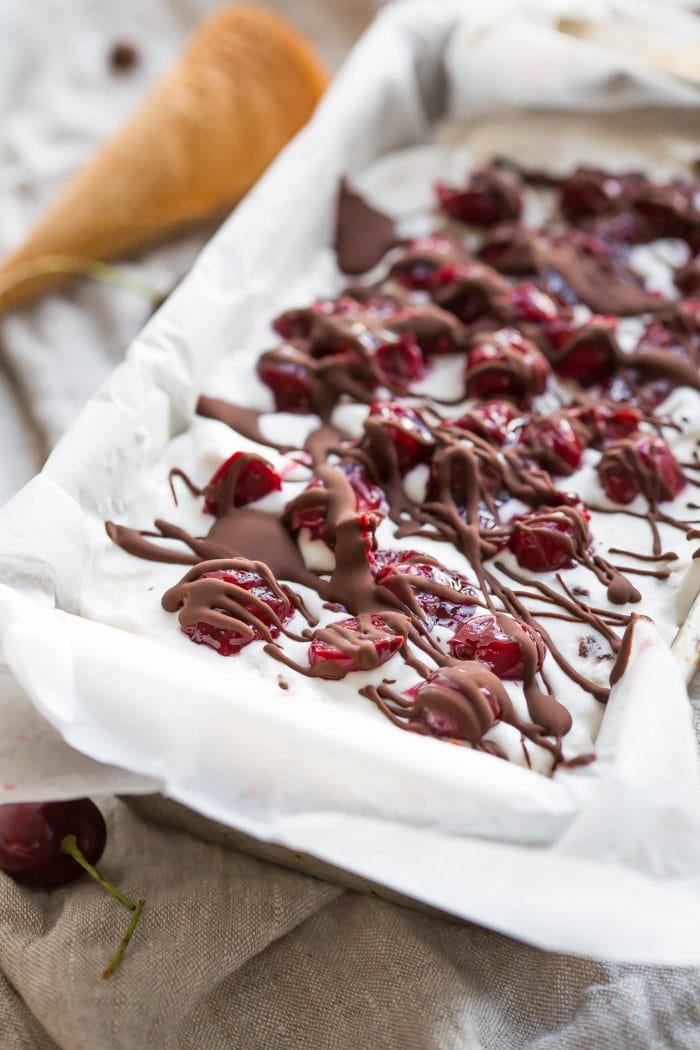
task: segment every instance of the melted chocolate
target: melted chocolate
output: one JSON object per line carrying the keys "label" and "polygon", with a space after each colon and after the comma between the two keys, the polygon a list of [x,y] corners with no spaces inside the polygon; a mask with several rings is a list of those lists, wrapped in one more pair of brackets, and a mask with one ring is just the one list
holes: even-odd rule
{"label": "melted chocolate", "polygon": [[389,250],[400,242],[394,222],[386,215],[368,204],[362,197],[350,190],[344,181],[338,199],[335,236],[335,248],[339,268],[344,274],[354,275],[364,273],[380,262]]}

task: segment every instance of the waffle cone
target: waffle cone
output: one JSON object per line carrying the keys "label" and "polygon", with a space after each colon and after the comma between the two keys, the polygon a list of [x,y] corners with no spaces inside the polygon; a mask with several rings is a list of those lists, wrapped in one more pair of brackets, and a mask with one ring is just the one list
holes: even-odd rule
{"label": "waffle cone", "polygon": [[39,270],[43,258],[61,255],[103,261],[130,254],[200,220],[224,213],[245,194],[288,140],[308,120],[327,82],[321,63],[306,40],[278,16],[257,7],[233,6],[220,10],[201,27],[185,54],[120,132],[71,183],[18,251],[0,268],[0,310],[7,310],[67,278],[51,272],[25,279],[35,262]]}

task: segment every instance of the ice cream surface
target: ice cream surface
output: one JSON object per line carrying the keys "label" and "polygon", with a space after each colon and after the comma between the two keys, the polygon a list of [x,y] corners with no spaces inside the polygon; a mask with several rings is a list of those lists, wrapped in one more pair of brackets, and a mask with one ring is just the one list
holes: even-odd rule
{"label": "ice cream surface", "polygon": [[693,259],[698,247],[698,190],[679,163],[639,175],[633,154],[604,169],[573,155],[556,172],[523,156],[493,165],[488,132],[476,150],[464,148],[449,128],[432,145],[388,155],[354,180],[350,199],[351,259],[340,223],[337,258],[348,269],[373,266],[349,285],[328,248],[295,286],[283,290],[274,333],[262,318],[259,341],[232,353],[208,382],[192,426],[169,443],[102,542],[80,604],[83,615],[192,651],[209,661],[229,660],[234,688],[237,662],[246,661],[285,705],[310,690],[327,703],[349,705],[368,728],[384,715],[405,729],[494,753],[542,772],[591,760],[612,677],[624,672],[625,631],[634,613],[650,616],[669,643],[698,589],[692,536],[700,404],[698,390],[698,305],[692,297]]}

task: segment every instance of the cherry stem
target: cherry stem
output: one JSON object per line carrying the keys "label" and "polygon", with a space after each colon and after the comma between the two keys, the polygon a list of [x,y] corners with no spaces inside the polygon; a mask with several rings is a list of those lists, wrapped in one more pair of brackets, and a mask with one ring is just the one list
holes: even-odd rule
{"label": "cherry stem", "polygon": [[104,971],[101,977],[105,980],[109,979],[116,970],[120,964],[126,949],[132,937],[145,905],[145,898],[140,898],[136,904],[125,933],[113,957]]}
{"label": "cherry stem", "polygon": [[125,907],[132,912],[137,911],[138,905],[125,894],[105,879],[99,873],[86,859],[77,844],[76,835],[68,834],[62,840],[60,846],[62,853],[70,856],[108,892],[113,896]]}
{"label": "cherry stem", "polygon": [[4,279],[0,279],[0,295],[26,282],[39,277],[53,275],[76,275],[115,285],[140,296],[155,305],[159,305],[164,297],[162,293],[149,284],[122,268],[83,256],[52,254],[38,257],[31,261],[15,265]]}

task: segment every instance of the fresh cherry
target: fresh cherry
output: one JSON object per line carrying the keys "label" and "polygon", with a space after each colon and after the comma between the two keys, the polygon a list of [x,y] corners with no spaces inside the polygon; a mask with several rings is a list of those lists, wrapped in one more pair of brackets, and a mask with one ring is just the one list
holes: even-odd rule
{"label": "fresh cherry", "polygon": [[67,835],[74,835],[77,847],[90,864],[95,865],[102,855],[106,844],[106,825],[98,808],[88,798],[61,802],[7,804],[0,806],[0,868],[19,882],[32,886],[54,886],[68,882],[82,875],[85,869],[69,854],[62,851],[61,844]]}
{"label": "fresh cherry", "polygon": [[220,506],[220,497],[230,473],[238,463],[239,467],[233,491],[233,507],[240,507],[256,501],[273,491],[279,491],[281,487],[281,478],[266,461],[259,457],[240,452],[236,452],[219,466],[213,475],[205,491],[205,512],[215,515],[227,509]]}
{"label": "fresh cherry", "polygon": [[[309,648],[309,665],[315,669],[318,677],[333,680],[341,678],[352,672],[373,669],[387,662],[401,647],[404,640],[403,636],[394,632],[378,614],[372,614],[371,619],[372,632],[366,638],[367,643],[364,647],[358,644],[361,640],[350,637],[350,644],[347,649],[329,639],[325,631],[325,637],[313,638]],[[333,633],[338,632],[339,640],[345,635],[360,635],[361,627],[356,618],[349,618],[330,625]]]}
{"label": "fresh cherry", "polygon": [[[243,604],[244,609],[267,626],[271,635],[275,637],[280,633],[274,622],[273,615],[282,623],[288,621],[294,612],[290,602],[286,602],[273,592],[265,581],[257,572],[238,570],[219,570],[203,573],[201,578],[215,578],[231,584],[248,592],[258,602],[251,601],[249,605]],[[195,643],[209,646],[222,656],[235,655],[253,640],[263,640],[264,636],[256,625],[251,625],[254,637],[246,637],[232,628],[217,627],[202,621],[182,628],[185,634]],[[260,601],[269,612],[259,606]]]}
{"label": "fresh cherry", "polygon": [[[527,636],[520,642],[512,638],[502,629],[496,616],[490,613],[471,617],[460,624],[455,634],[448,644],[451,654],[459,660],[475,660],[485,665],[502,680],[523,679],[523,650],[527,640],[535,646],[537,654],[536,671],[541,668],[545,650],[541,636],[525,623],[512,617],[507,618]],[[501,614],[502,619],[508,614]]]}
{"label": "fresh cherry", "polygon": [[603,453],[598,465],[598,473],[606,495],[611,501],[624,505],[631,503],[641,493],[651,502],[662,502],[674,499],[685,486],[686,480],[678,463],[667,444],[657,435],[640,433],[631,437],[613,444]]}
{"label": "fresh cherry", "polygon": [[118,967],[146,904],[143,898],[135,902],[99,874],[94,866],[103,854],[107,834],[105,822],[99,810],[90,799],[83,798],[68,801],[6,804],[0,806],[0,869],[22,884],[33,887],[54,887],[70,882],[86,872],[132,914],[119,947],[103,973],[103,978],[109,978]]}

